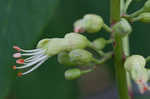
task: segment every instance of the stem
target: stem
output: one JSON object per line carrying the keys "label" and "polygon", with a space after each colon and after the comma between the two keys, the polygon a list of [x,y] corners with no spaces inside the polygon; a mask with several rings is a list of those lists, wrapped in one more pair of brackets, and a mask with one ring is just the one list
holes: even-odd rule
{"label": "stem", "polygon": [[108,25],[104,24],[103,23],[103,27],[106,31],[111,33],[112,31],[112,30]]}
{"label": "stem", "polygon": [[[115,34],[114,36],[116,45],[115,43],[114,48],[114,52],[115,56],[114,59],[115,63],[115,67],[116,77],[118,90],[119,98],[122,99],[129,99],[128,91],[127,82],[126,76],[126,72],[124,68],[123,61],[123,46],[122,39],[121,37],[116,34],[118,33],[113,33]],[[120,7],[121,9],[120,4],[121,4],[120,0],[111,0],[111,24],[115,24],[113,23],[116,22],[120,21],[121,10]]]}
{"label": "stem", "polygon": [[[125,57],[128,57],[130,55],[129,46],[129,36],[127,36],[123,38],[123,48]],[[130,76],[128,72],[126,72],[127,79],[128,91],[131,99],[133,99],[132,85]]]}
{"label": "stem", "polygon": [[93,72],[93,69],[89,69],[87,70],[83,70],[81,73],[81,75],[88,74],[86,73]]}
{"label": "stem", "polygon": [[124,11],[124,13],[126,13],[130,4],[131,4],[132,0],[126,0]]}
{"label": "stem", "polygon": [[101,65],[99,64],[104,64],[105,62],[111,58],[112,58],[113,53],[111,52],[109,52],[105,54],[101,60],[100,60],[93,58],[93,62],[96,62],[94,63]]}
{"label": "stem", "polygon": [[96,52],[102,56],[106,55],[105,54],[102,50],[99,50]]}
{"label": "stem", "polygon": [[114,42],[114,40],[112,39],[110,39],[106,41],[108,45],[109,44],[110,44]]}
{"label": "stem", "polygon": [[133,18],[134,17],[136,17],[140,14],[144,12],[144,9],[142,8],[138,10],[130,15],[129,16]]}
{"label": "stem", "polygon": [[123,41],[123,50],[126,57],[128,57],[130,53],[129,48],[129,36],[128,35],[122,39]]}
{"label": "stem", "polygon": [[142,19],[143,18],[139,16],[131,19],[133,21],[131,22],[136,22]]}
{"label": "stem", "polygon": [[146,62],[150,62],[150,57],[149,55],[146,59]]}

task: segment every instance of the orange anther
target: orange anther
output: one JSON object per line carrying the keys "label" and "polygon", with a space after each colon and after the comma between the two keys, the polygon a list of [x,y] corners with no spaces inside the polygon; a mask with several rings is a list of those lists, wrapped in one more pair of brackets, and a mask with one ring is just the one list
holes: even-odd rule
{"label": "orange anther", "polygon": [[144,88],[144,91],[146,91],[148,90],[148,87],[144,86],[143,90]]}
{"label": "orange anther", "polygon": [[24,59],[19,59],[15,61],[17,62],[16,63],[20,64],[24,64]]}
{"label": "orange anther", "polygon": [[23,76],[22,75],[22,73],[20,72],[16,75],[19,77]]}
{"label": "orange anther", "polygon": [[18,51],[20,51],[22,49],[17,46],[14,46],[12,47]]}
{"label": "orange anther", "polygon": [[16,66],[15,65],[12,67],[15,71],[16,70]]}

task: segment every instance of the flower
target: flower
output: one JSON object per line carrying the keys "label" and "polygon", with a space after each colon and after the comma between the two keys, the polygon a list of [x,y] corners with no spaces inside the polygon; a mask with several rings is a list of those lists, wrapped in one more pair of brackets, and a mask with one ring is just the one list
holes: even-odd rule
{"label": "flower", "polygon": [[[18,52],[14,54],[13,55],[14,58],[20,58],[16,60],[17,65],[18,64],[22,64],[22,66],[13,66],[13,69],[21,69],[29,67],[33,67],[31,69],[23,73],[18,72],[18,76],[21,76],[27,74],[31,72],[37,68],[48,59],[48,58],[58,54],[61,52],[66,51],[71,51],[75,49],[83,49],[87,47],[89,45],[90,41],[84,36],[80,34],[74,33],[67,33],[64,38],[48,38],[40,40],[37,45],[37,48],[32,50],[26,50],[22,49],[17,46],[12,47],[18,51]],[[27,57],[28,55],[28,58],[24,59],[20,57],[24,56]]]}
{"label": "flower", "polygon": [[[26,75],[27,74],[35,70],[36,69],[43,63],[47,60],[49,56],[45,54],[45,50],[40,48],[35,49],[31,50],[26,50],[22,49],[17,46],[13,46],[13,48],[17,50],[18,52],[14,54],[13,55],[14,58],[20,58],[16,60],[17,65],[18,64],[22,64],[22,66],[13,66],[13,69],[22,69],[30,67],[32,67],[32,68],[25,72],[24,73],[20,72],[19,71],[18,76]],[[21,58],[22,56],[29,57],[25,59]]]}
{"label": "flower", "polygon": [[129,56],[126,60],[124,64],[124,66],[127,72],[129,72],[129,73],[131,77],[135,82],[138,86],[140,92],[142,95],[145,91],[149,90],[150,92],[150,86],[148,84],[149,76],[148,71],[145,67],[146,63],[146,61],[144,57],[140,55],[131,55],[133,56]]}
{"label": "flower", "polygon": [[115,33],[120,36],[123,37],[131,33],[132,32],[132,28],[130,24],[126,19],[122,18],[121,19],[121,20],[115,24],[114,24],[112,28],[114,33]]}
{"label": "flower", "polygon": [[86,14],[83,18],[79,19],[76,21],[75,20],[74,27],[74,32],[82,33],[85,32],[91,33],[95,33],[101,30],[104,25],[104,23],[102,17],[98,15],[94,14]]}
{"label": "flower", "polygon": [[144,92],[149,90],[150,92],[150,86],[148,84],[148,79],[149,81],[147,69],[143,68],[139,69],[141,70],[132,70],[131,72],[131,76],[132,78],[138,86],[140,93],[143,94]]}

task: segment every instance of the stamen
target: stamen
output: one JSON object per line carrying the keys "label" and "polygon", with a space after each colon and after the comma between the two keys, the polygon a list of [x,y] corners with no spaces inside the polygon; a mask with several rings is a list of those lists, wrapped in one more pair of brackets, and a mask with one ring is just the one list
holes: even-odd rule
{"label": "stamen", "polygon": [[17,75],[19,77],[21,77],[23,75],[20,71]]}
{"label": "stamen", "polygon": [[42,61],[36,65],[28,71],[21,74],[23,75],[27,74],[33,71],[37,68],[48,59],[48,57],[46,58]]}
{"label": "stamen", "polygon": [[35,55],[33,56],[32,56],[28,58],[27,58],[23,61],[27,61],[30,60],[39,56],[40,55]]}
{"label": "stamen", "polygon": [[144,88],[143,87],[144,91],[150,90],[149,85],[146,83],[143,84]]}
{"label": "stamen", "polygon": [[20,49],[18,46],[14,46],[12,47],[18,51],[21,51],[21,47]]}
{"label": "stamen", "polygon": [[24,59],[19,59],[15,61],[17,62],[16,63],[20,64],[24,64]]}
{"label": "stamen", "polygon": [[38,51],[33,53],[27,53],[21,55],[23,56],[27,56],[40,54],[45,52],[45,50],[40,50],[42,51]]}
{"label": "stamen", "polygon": [[36,52],[41,50],[43,49],[37,49],[29,50],[25,50],[21,49],[21,51],[26,52]]}
{"label": "stamen", "polygon": [[148,87],[146,86],[144,86],[143,90],[146,91],[148,90]]}
{"label": "stamen", "polygon": [[46,55],[42,54],[40,55],[38,55],[31,58],[29,57],[31,59],[26,60],[26,59],[23,61],[27,62],[31,62],[36,60]]}
{"label": "stamen", "polygon": [[34,61],[22,66],[18,67],[16,67],[16,69],[20,69],[29,67],[35,64],[40,61],[47,59],[47,56],[44,56]]}
{"label": "stamen", "polygon": [[16,66],[15,65],[12,67],[15,71],[16,70]]}
{"label": "stamen", "polygon": [[40,49],[27,50],[24,50],[17,46],[14,46],[12,47],[18,51],[29,52],[34,52],[42,50]]}
{"label": "stamen", "polygon": [[12,57],[16,58],[20,58],[21,57],[21,53],[16,53],[12,55],[14,56]]}

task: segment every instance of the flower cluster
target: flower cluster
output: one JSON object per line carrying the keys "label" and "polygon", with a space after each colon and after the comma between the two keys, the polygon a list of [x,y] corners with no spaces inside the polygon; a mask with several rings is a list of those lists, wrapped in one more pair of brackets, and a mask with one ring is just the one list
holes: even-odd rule
{"label": "flower cluster", "polygon": [[[106,40],[103,38],[99,38],[91,42],[84,36],[80,34],[76,33],[67,33],[64,38],[49,38],[38,41],[40,42],[37,44],[37,48],[32,50],[26,50],[22,49],[17,46],[12,47],[18,51],[18,52],[14,54],[13,55],[14,58],[20,58],[16,60],[17,65],[18,64],[20,64],[23,66],[13,66],[13,69],[22,69],[31,67],[32,68],[27,71],[22,73],[23,72],[19,72],[17,76],[21,76],[29,73],[33,71],[37,68],[43,63],[50,57],[57,55],[58,61],[61,64],[63,64],[67,66],[83,66],[87,65],[87,66],[96,64],[100,64],[104,62],[107,59],[111,58],[111,53],[106,54],[107,57],[103,57],[105,58],[100,61],[98,59],[94,58],[93,54],[84,48],[91,48],[98,52],[102,50],[105,46],[107,44],[112,43],[112,40]],[[88,71],[92,71],[90,70],[79,70],[80,72]],[[69,70],[69,75],[70,73],[70,71],[74,71],[72,73],[76,72],[76,68],[75,71],[73,70]],[[76,78],[75,75],[72,75],[73,78]],[[86,73],[81,73],[80,75],[81,75]],[[89,72],[85,72],[87,73]],[[70,75],[69,77],[71,77]],[[22,57],[24,58],[21,58]]]}

